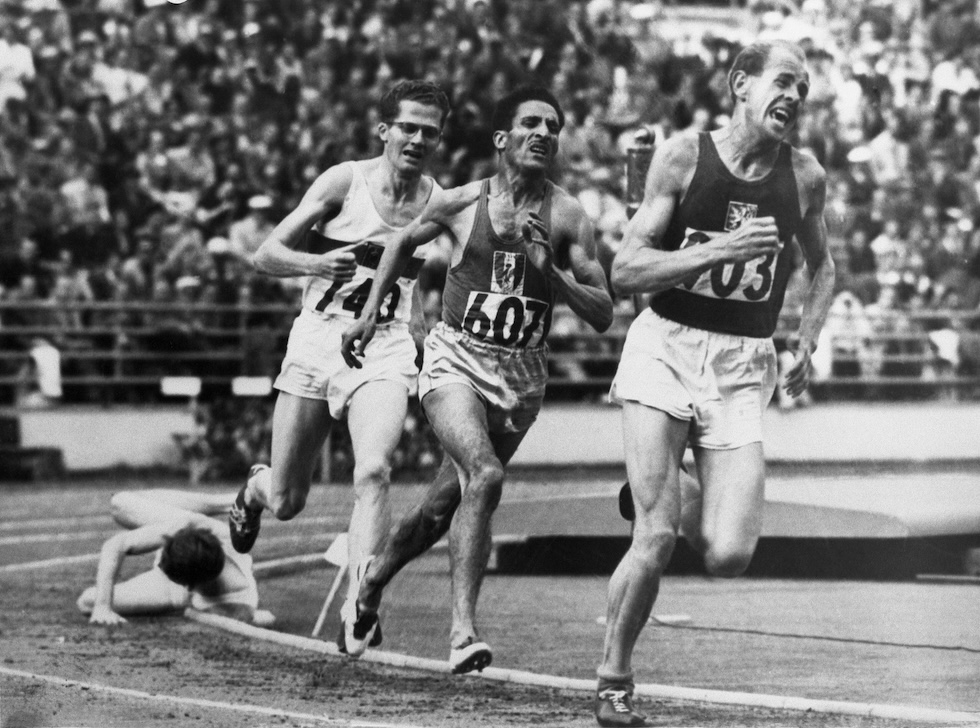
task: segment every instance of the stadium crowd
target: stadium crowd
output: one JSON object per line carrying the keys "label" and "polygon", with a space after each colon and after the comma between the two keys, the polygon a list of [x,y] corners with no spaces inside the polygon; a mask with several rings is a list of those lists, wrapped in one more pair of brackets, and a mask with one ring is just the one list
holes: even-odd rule
{"label": "stadium crowd", "polygon": [[[392,81],[406,77],[432,79],[448,92],[453,106],[432,173],[446,187],[487,175],[493,154],[488,126],[492,100],[520,82],[539,81],[552,88],[568,113],[556,178],[578,196],[595,221],[604,261],[611,261],[626,221],[622,166],[637,129],[645,127],[658,139],[722,126],[730,109],[726,70],[744,39],[769,34],[799,40],[809,52],[812,85],[797,142],[812,151],[829,172],[828,222],[839,270],[838,326],[831,322],[828,373],[883,374],[873,335],[926,329],[953,333],[939,360],[961,373],[977,373],[971,332],[948,310],[975,311],[980,301],[980,5],[973,0],[752,1],[742,29],[674,24],[666,19],[671,7],[620,0],[320,0],[203,0],[178,4],[158,0],[1,0],[0,25],[0,301],[47,303],[36,311],[0,310],[0,325],[49,323],[60,331],[48,344],[59,349],[79,345],[78,330],[112,314],[78,313],[77,302],[296,303],[296,283],[255,276],[246,259],[320,171],[337,162],[377,153],[375,102]],[[147,307],[131,321],[160,333],[128,344],[169,352],[214,347],[204,331],[224,314],[174,315]],[[430,313],[437,315],[445,261],[436,256],[421,279]],[[278,361],[268,336],[255,336],[254,374],[274,374]],[[900,374],[928,377],[934,370],[914,360]],[[31,345],[0,331],[5,349]],[[264,319],[248,322],[263,333],[277,322]],[[558,318],[554,334],[576,325]]]}

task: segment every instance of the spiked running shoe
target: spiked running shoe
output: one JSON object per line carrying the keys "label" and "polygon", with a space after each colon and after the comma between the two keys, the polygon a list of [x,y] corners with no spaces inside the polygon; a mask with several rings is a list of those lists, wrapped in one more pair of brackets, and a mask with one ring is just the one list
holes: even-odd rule
{"label": "spiked running shoe", "polygon": [[253,508],[246,505],[244,500],[249,481],[260,471],[268,469],[268,465],[260,464],[251,466],[245,485],[241,488],[229,513],[229,529],[232,546],[238,553],[247,553],[252,549],[259,533],[262,508]]}
{"label": "spiked running shoe", "polygon": [[379,617],[377,613],[364,613],[355,605],[356,614],[353,619],[343,614],[347,609],[342,609],[342,625],[337,641],[339,651],[352,657],[358,657],[363,654],[368,647],[378,647],[382,641],[382,636]]}
{"label": "spiked running shoe", "polygon": [[452,647],[449,660],[452,674],[462,674],[474,671],[481,671],[492,663],[492,651],[487,643],[480,641],[475,641],[471,637],[467,643],[459,647]]}
{"label": "spiked running shoe", "polygon": [[598,690],[595,705],[595,713],[598,725],[609,728],[618,728],[640,726],[647,726],[646,717],[637,711],[633,705],[631,686],[623,685],[608,685]]}
{"label": "spiked running shoe", "polygon": [[350,629],[351,636],[350,641],[357,651],[352,650],[348,648],[348,623],[346,619],[342,620],[336,641],[339,652],[352,657],[361,656],[367,647],[376,648],[382,644],[383,639],[380,620],[378,614],[361,614],[360,610]]}

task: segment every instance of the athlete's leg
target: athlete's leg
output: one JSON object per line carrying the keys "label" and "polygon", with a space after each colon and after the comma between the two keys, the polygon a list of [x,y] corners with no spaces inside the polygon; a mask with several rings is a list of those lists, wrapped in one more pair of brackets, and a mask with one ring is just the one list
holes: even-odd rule
{"label": "athlete's leg", "polygon": [[391,460],[402,434],[407,410],[407,390],[402,382],[380,380],[366,383],[355,391],[349,404],[348,423],[354,458],[353,480],[355,500],[348,533],[350,577],[348,581],[348,599],[353,603],[357,596],[358,586],[357,572],[365,560],[379,553],[388,534],[391,518],[389,496]]}
{"label": "athlete's leg", "polygon": [[376,612],[380,605],[383,589],[402,568],[437,543],[448,531],[453,517],[459,504],[461,495],[456,467],[450,457],[444,456],[438,472],[420,504],[416,506],[397,522],[384,548],[371,563],[361,583],[358,598],[358,607],[365,612]]}
{"label": "athlete's leg", "polygon": [[704,546],[703,552],[706,568],[712,575],[730,577],[741,575],[748,566],[761,533],[763,512],[765,464],[762,443],[756,442],[731,450],[694,449],[702,492],[701,534]]}
{"label": "athlete's leg", "polygon": [[271,468],[263,465],[253,465],[245,485],[239,492],[229,512],[229,534],[233,548],[240,553],[247,553],[252,549],[259,533],[262,511],[267,508],[280,520],[289,520],[299,513],[305,505],[316,461],[333,423],[327,402],[280,392],[274,409],[271,451]]}
{"label": "athlete's leg", "polygon": [[280,520],[289,520],[302,511],[308,495],[317,458],[333,423],[326,400],[306,398],[280,392],[274,407],[271,449],[271,468],[261,470],[250,479],[245,492],[244,502],[250,508],[267,508]]}
{"label": "athlete's leg", "polygon": [[633,402],[625,402],[623,409],[625,455],[636,515],[631,545],[610,579],[607,607],[607,624],[603,660],[597,671],[600,680],[628,682],[632,679],[631,658],[635,643],[652,610],[658,591],[660,578],[672,554],[680,521],[680,489],[678,476],[681,460],[688,434],[688,422],[674,418],[662,411]]}
{"label": "athlete's leg", "polygon": [[701,523],[703,508],[703,495],[700,483],[687,469],[682,468],[679,473],[681,504],[681,511],[679,535],[685,538],[689,545],[701,554],[705,552],[706,546],[702,532]]}
{"label": "athlete's leg", "polygon": [[423,402],[428,418],[446,453],[456,463],[462,488],[461,501],[450,530],[450,548],[453,579],[453,624],[451,632],[451,644],[458,645],[478,638],[475,622],[475,605],[490,549],[490,521],[501,495],[506,461],[512,456],[525,433],[491,436],[488,429],[485,404],[470,387],[460,384],[450,384],[429,392]]}
{"label": "athlete's leg", "polygon": [[[184,608],[189,602],[189,593],[186,588],[173,582],[159,569],[154,568],[125,581],[117,583],[113,588],[112,605],[113,611],[120,615],[157,614]],[[93,608],[95,599],[95,586],[86,589],[77,601],[77,606],[83,614],[90,614]]]}
{"label": "athlete's leg", "polygon": [[190,512],[212,515],[225,514],[235,499],[236,492],[204,493],[161,488],[135,491],[125,491],[114,494],[110,501],[110,511],[113,518],[120,525],[132,529],[173,518],[185,517]]}

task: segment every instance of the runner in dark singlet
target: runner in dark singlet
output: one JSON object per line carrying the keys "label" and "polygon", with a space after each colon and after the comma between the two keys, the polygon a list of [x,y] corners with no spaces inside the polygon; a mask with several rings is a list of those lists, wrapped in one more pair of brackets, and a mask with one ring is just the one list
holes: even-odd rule
{"label": "runner in dark singlet", "polygon": [[[648,175],[644,200],[630,224],[612,269],[612,285],[620,295],[652,294],[650,306],[631,325],[610,397],[622,404],[626,461],[635,515],[632,544],[610,580],[604,655],[598,670],[596,717],[601,726],[646,726],[645,717],[632,706],[632,650],[656,600],[660,576],[668,563],[683,520],[685,537],[701,550],[710,574],[733,577],[746,570],[761,531],[764,478],[761,421],[776,384],[776,357],[772,339],[790,270],[791,245],[801,245],[811,282],[799,328],[795,360],[785,384],[792,397],[803,392],[809,380],[810,358],[827,314],[834,286],[834,266],[827,249],[824,219],[825,173],[812,156],[792,148],[786,141],[801,112],[809,85],[804,53],[792,43],[755,43],[738,54],[728,79],[735,107],[729,126],[697,137],[683,135],[669,139],[656,150]],[[689,443],[693,450],[702,497],[696,503],[685,502],[679,478],[680,461]]]}

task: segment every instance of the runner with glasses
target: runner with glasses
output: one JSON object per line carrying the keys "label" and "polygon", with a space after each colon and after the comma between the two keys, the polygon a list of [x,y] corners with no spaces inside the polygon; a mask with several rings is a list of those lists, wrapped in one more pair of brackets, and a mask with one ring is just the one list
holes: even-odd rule
{"label": "runner with glasses", "polygon": [[409,397],[416,393],[418,371],[415,361],[425,333],[417,277],[424,259],[421,252],[383,294],[376,345],[359,370],[347,368],[340,350],[342,332],[360,315],[383,251],[422,210],[439,185],[422,171],[436,149],[450,108],[446,95],[429,82],[405,81],[392,88],[379,101],[378,135],[384,145],[382,154],[369,160],[341,163],[326,170],[315,180],[297,207],[278,224],[253,257],[256,270],[275,277],[306,277],[302,308],[293,325],[281,371],[274,385],[279,391],[274,411],[270,464],[255,464],[228,517],[233,548],[245,554],[251,550],[259,532],[261,513],[267,508],[278,520],[289,520],[303,511],[322,444],[336,421],[346,417],[354,451],[354,505],[349,532],[350,588],[355,596],[360,572],[385,539],[391,521],[388,493],[392,455],[403,431]]}

